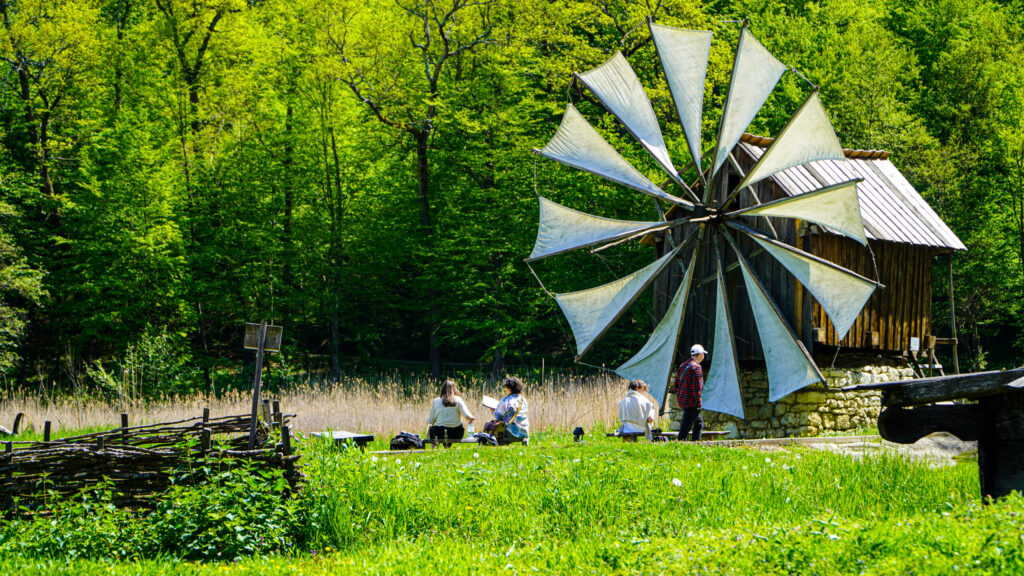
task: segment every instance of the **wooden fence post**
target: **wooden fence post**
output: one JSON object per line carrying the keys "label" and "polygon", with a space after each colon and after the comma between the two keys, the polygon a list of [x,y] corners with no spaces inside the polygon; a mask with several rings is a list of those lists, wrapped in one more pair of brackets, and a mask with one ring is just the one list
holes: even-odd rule
{"label": "wooden fence post", "polygon": [[202,423],[203,421],[203,423],[204,428],[208,423],[210,418],[210,409],[211,408],[207,407],[203,409]]}
{"label": "wooden fence post", "polygon": [[205,456],[211,449],[211,430],[208,428],[203,428],[201,432],[201,441],[202,451]]}
{"label": "wooden fence post", "polygon": [[100,451],[104,450],[105,446],[105,440],[103,436],[99,436],[97,439],[97,450]]}
{"label": "wooden fence post", "polygon": [[44,443],[48,446],[50,441],[51,435],[51,422],[48,420],[44,422]]}
{"label": "wooden fence post", "polygon": [[290,426],[283,426],[281,430],[282,449],[285,456],[290,456],[292,452],[291,445],[291,435]]}
{"label": "wooden fence post", "polygon": [[128,430],[127,432],[128,424],[128,413],[121,413],[121,438],[122,444],[127,445],[128,443]]}
{"label": "wooden fence post", "polygon": [[9,441],[5,443],[5,452],[7,464],[9,468],[5,475],[5,481],[3,486],[4,490],[3,509],[5,510],[13,508],[13,492],[15,487],[13,479],[13,443]]}
{"label": "wooden fence post", "polygon": [[270,415],[270,399],[263,399],[261,406],[261,414],[263,421],[269,424],[271,420]]}

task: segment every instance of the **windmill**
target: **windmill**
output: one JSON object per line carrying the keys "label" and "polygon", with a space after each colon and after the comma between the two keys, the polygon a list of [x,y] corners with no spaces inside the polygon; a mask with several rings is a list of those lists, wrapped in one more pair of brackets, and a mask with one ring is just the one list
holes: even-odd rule
{"label": "windmill", "polygon": [[[855,179],[789,198],[761,203],[751,186],[783,170],[821,160],[844,160],[844,153],[815,87],[758,161],[744,174],[731,152],[787,69],[750,32],[744,22],[736,50],[729,87],[710,162],[702,158],[701,127],[704,87],[713,33],[674,28],[649,22],[649,27],[699,178],[688,186],[672,162],[656,115],[635,72],[620,51],[599,67],[575,76],[646,150],[678,188],[678,195],[665,190],[632,166],[569,103],[555,136],[536,154],[596,175],[654,198],[660,218],[650,221],[617,220],[583,213],[541,197],[538,236],[528,262],[586,248],[598,249],[655,234],[664,234],[670,245],[665,254],[650,264],[612,282],[584,290],[553,295],[572,329],[579,361],[656,278],[672,266],[679,266],[683,278],[665,313],[642,348],[614,371],[626,379],[642,378],[664,408],[681,326],[701,258],[713,259],[715,293],[713,341],[710,345],[711,364],[704,392],[704,408],[743,418],[735,341],[726,287],[726,273],[740,268],[766,364],[770,402],[825,379],[748,261],[756,254],[743,250],[742,243],[772,257],[810,292],[826,312],[840,338],[844,337],[879,283],[779,240],[769,223],[767,233],[754,227],[758,219],[787,218],[813,223],[867,246]],[[727,162],[740,174],[741,181],[732,188],[725,176]],[[733,204],[745,189],[754,200],[748,207],[736,208]],[[688,231],[677,242],[673,230]]]}

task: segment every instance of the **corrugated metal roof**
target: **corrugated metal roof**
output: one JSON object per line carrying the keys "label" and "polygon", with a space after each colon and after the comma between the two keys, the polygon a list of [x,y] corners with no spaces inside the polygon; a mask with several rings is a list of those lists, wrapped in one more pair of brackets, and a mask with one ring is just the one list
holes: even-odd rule
{"label": "corrugated metal roof", "polygon": [[[867,236],[871,239],[882,240],[963,251],[966,247],[888,159],[891,154],[878,150],[844,150],[847,159],[843,161],[828,160],[814,162],[788,169],[773,176],[772,180],[790,195],[797,195],[858,178],[864,179],[858,186],[862,215]],[[738,146],[756,162],[771,143],[773,139],[744,134]]]}

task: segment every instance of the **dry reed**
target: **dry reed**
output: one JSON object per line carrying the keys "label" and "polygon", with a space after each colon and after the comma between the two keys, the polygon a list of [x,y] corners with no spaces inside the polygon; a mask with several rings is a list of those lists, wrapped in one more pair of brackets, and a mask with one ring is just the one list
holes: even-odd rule
{"label": "dry reed", "polygon": [[[424,434],[431,399],[436,395],[435,386],[424,381],[413,385],[395,380],[377,380],[372,382],[359,378],[346,378],[341,383],[330,385],[306,385],[263,396],[280,400],[283,412],[296,415],[292,424],[298,432],[307,433],[320,430],[346,430],[390,437],[402,430]],[[119,426],[121,412],[126,412],[132,425],[171,421],[198,415],[208,406],[214,416],[247,413],[251,406],[251,394],[235,392],[215,396],[200,394],[150,399],[124,399],[107,402],[62,396],[49,401],[31,393],[13,392],[0,399],[0,424],[9,426],[18,412],[25,412],[28,425],[41,432],[44,420],[51,420],[54,432],[105,429]],[[527,397],[532,431],[570,430],[578,425],[586,429],[611,430],[618,425],[617,402],[626,392],[625,382],[615,377],[563,377],[537,386],[528,381],[523,394]],[[459,381],[463,397],[481,424],[492,417],[481,402],[484,394],[499,398],[503,394],[500,385],[489,381],[465,379]]]}

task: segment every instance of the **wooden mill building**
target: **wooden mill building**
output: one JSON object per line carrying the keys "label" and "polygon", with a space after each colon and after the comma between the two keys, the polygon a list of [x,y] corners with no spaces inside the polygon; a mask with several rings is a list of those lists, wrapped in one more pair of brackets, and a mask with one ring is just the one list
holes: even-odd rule
{"label": "wooden mill building", "polygon": [[[789,273],[768,254],[758,254],[753,243],[745,239],[739,240],[755,271],[809,351],[813,353],[858,352],[897,356],[914,349],[924,352],[937,341],[932,326],[933,266],[947,261],[938,257],[967,249],[890,161],[888,152],[873,150],[845,150],[846,161],[819,161],[785,170],[754,185],[757,198],[745,191],[740,195],[738,208],[797,195],[855,179],[864,179],[857,187],[869,248],[815,225],[788,219],[770,219],[778,239],[881,283],[886,287],[876,290],[845,338],[840,340],[823,310]],[[692,342],[712,342],[714,294],[713,258],[705,257],[682,329],[680,346],[688,348]],[[742,366],[756,366],[762,359],[758,336],[739,272],[735,268],[726,276],[736,339],[736,351]],[[733,152],[737,165],[746,174],[771,143],[773,139],[745,134]],[[663,274],[655,286],[655,318],[661,318],[680,279],[680,273]],[[747,219],[747,224],[769,234],[769,227],[764,218]],[[729,167],[730,191],[741,179],[735,165]],[[664,239],[655,248],[660,255],[665,249]],[[939,344],[952,342],[950,338],[938,338]],[[726,261],[736,260],[729,254]],[[729,252],[723,245],[723,256]]]}

